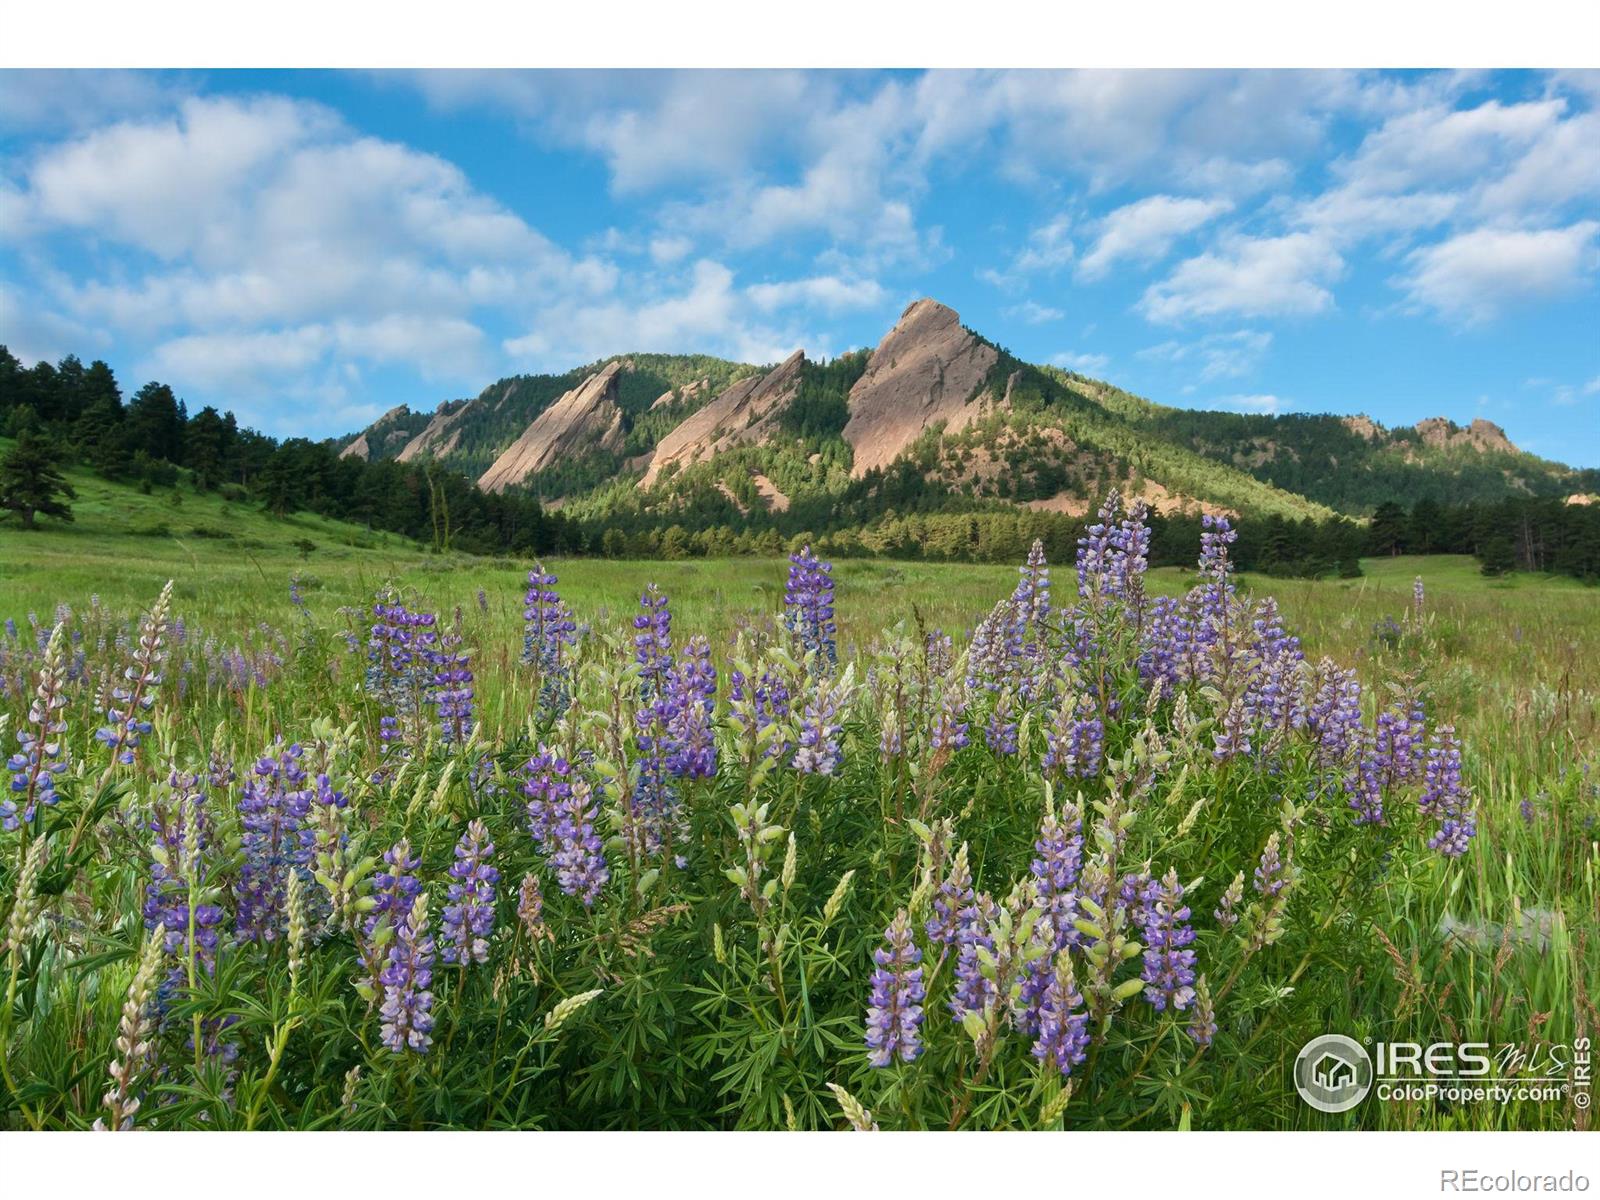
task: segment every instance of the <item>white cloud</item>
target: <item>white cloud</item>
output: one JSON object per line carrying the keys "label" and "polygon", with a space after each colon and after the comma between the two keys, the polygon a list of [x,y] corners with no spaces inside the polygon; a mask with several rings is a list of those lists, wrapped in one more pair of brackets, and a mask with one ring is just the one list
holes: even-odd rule
{"label": "white cloud", "polygon": [[1233,314],[1258,317],[1312,315],[1333,308],[1333,296],[1325,285],[1343,272],[1343,260],[1325,238],[1303,232],[1274,237],[1249,238],[1235,235],[1224,239],[1219,249],[1183,261],[1167,279],[1148,287],[1139,303],[1139,310],[1153,322],[1179,322],[1190,318]]}
{"label": "white cloud", "polygon": [[[472,185],[455,165],[403,145],[357,134],[321,106],[270,97],[249,99],[187,99],[167,115],[122,121],[42,148],[24,160],[0,200],[6,230],[29,249],[30,262],[48,264],[53,241],[65,235],[120,254],[120,266],[74,278],[47,265],[34,269],[35,290],[72,320],[150,341],[149,362],[176,385],[257,393],[276,386],[289,398],[322,395],[319,379],[339,360],[410,367],[426,378],[478,384],[492,363],[477,314],[529,309],[534,301],[601,296],[616,287],[617,269],[601,259],[571,256]],[[241,404],[244,416],[281,428],[297,424],[291,412],[262,413]]]}
{"label": "white cloud", "polygon": [[1100,221],[1098,237],[1078,265],[1078,276],[1088,281],[1103,278],[1118,261],[1129,260],[1140,263],[1149,263],[1164,257],[1178,238],[1193,231],[1234,206],[1230,200],[1154,195],[1114,210]]}
{"label": "white cloud", "polygon": [[824,340],[795,330],[749,321],[750,298],[734,285],[734,273],[721,263],[704,259],[694,263],[690,278],[682,289],[662,288],[640,300],[615,299],[550,308],[538,313],[529,333],[506,341],[505,350],[530,368],[555,367],[631,350],[646,352],[713,353],[752,363],[777,362],[802,345],[815,354],[827,353]]}
{"label": "white cloud", "polygon": [[649,252],[652,259],[658,266],[666,266],[677,262],[688,256],[693,251],[693,243],[689,238],[674,236],[659,236],[652,239],[649,246]]}
{"label": "white cloud", "polygon": [[751,285],[746,291],[749,298],[763,312],[799,306],[821,309],[828,312],[868,309],[881,305],[886,299],[886,290],[876,280],[848,280],[833,276],[817,276],[780,282]]}
{"label": "white cloud", "polygon": [[1255,369],[1272,344],[1271,332],[1245,329],[1226,333],[1211,334],[1192,342],[1167,341],[1140,351],[1140,357],[1176,364],[1182,367],[1197,366],[1196,378],[1203,382],[1248,375]]}
{"label": "white cloud", "polygon": [[77,130],[146,113],[171,105],[180,95],[180,86],[169,77],[145,71],[121,70],[7,69],[0,72],[0,131],[32,135]]}
{"label": "white cloud", "polygon": [[1032,325],[1044,324],[1060,320],[1067,314],[1061,309],[1044,305],[1030,299],[1004,309],[1002,315]]}
{"label": "white cloud", "polygon": [[[1552,396],[1553,403],[1563,406],[1571,406],[1588,397],[1600,395],[1600,374],[1580,385],[1559,385],[1555,387]],[[1530,381],[1529,386],[1539,383],[1548,383],[1548,380]]]}
{"label": "white cloud", "polygon": [[71,352],[88,359],[88,351],[104,344],[103,334],[40,305],[34,297],[25,298],[19,291],[0,278],[0,337],[11,354],[26,366],[41,361],[58,361]]}
{"label": "white cloud", "polygon": [[1111,361],[1108,355],[1096,353],[1061,352],[1052,356],[1051,362],[1055,365],[1082,375],[1095,376],[1105,371]]}
{"label": "white cloud", "polygon": [[1215,402],[1216,406],[1226,410],[1252,414],[1273,415],[1286,410],[1290,406],[1276,395],[1268,394],[1257,394],[1253,395],[1235,395],[1222,398]]}
{"label": "white cloud", "polygon": [[1583,220],[1568,227],[1538,230],[1480,228],[1414,251],[1407,257],[1409,272],[1395,282],[1415,305],[1432,310],[1449,321],[1470,325],[1490,321],[1513,304],[1553,299],[1582,290],[1600,261],[1595,244],[1600,222]]}

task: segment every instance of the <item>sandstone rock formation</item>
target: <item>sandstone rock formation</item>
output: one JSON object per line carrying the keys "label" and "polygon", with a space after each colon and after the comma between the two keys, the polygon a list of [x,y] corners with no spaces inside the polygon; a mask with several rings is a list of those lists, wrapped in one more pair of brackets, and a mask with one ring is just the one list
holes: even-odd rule
{"label": "sandstone rock formation", "polygon": [[373,457],[374,449],[371,438],[378,441],[377,451],[380,455],[385,452],[397,435],[404,436],[403,431],[391,427],[411,416],[411,411],[407,405],[398,405],[386,412],[341,451],[340,458],[353,457],[368,461]]}
{"label": "sandstone rock formation", "polygon": [[614,360],[545,409],[477,481],[487,491],[502,491],[549,467],[560,458],[578,456],[595,450],[620,451],[624,442],[623,415],[617,404],[617,378],[624,364]]}
{"label": "sandstone rock formation", "polygon": [[649,489],[669,464],[690,465],[741,445],[761,444],[771,436],[785,407],[797,393],[805,358],[802,351],[797,351],[773,371],[739,381],[695,412],[658,442],[638,487]]}
{"label": "sandstone rock formation", "polygon": [[929,425],[943,420],[952,431],[966,425],[982,408],[970,403],[999,356],[995,350],[962,328],[957,312],[929,298],[912,303],[874,351],[864,373],[849,393],[849,418],[842,434],[854,450],[853,474],[858,477],[873,468],[885,466],[904,451]]}
{"label": "sandstone rock formation", "polygon": [[1482,418],[1475,418],[1465,430],[1443,417],[1434,417],[1418,422],[1415,427],[1426,445],[1437,447],[1449,447],[1466,446],[1481,452],[1489,451],[1515,453],[1516,449],[1500,426]]}
{"label": "sandstone rock formation", "polygon": [[473,406],[474,401],[461,402],[447,402],[441,405],[425,428],[408,442],[396,457],[402,462],[409,462],[425,454],[437,459],[448,455],[459,444],[461,420]]}

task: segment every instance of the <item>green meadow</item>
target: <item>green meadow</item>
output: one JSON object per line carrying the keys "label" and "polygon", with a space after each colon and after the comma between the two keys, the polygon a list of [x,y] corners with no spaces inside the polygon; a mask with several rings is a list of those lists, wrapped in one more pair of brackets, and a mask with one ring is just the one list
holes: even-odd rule
{"label": "green meadow", "polygon": [[[1358,670],[1368,688],[1401,678],[1421,688],[1433,718],[1454,723],[1465,744],[1465,776],[1478,801],[1478,834],[1464,859],[1400,856],[1372,887],[1369,955],[1348,963],[1321,958],[1317,942],[1241,993],[1253,1023],[1284,1007],[1286,1028],[1260,1041],[1248,1025],[1233,1032],[1253,1072],[1282,1079],[1302,1038],[1326,1031],[1382,1038],[1565,1046],[1595,1034],[1600,953],[1600,591],[1566,580],[1516,575],[1488,581],[1468,557],[1366,559],[1361,579],[1310,581],[1241,577],[1242,592],[1274,596],[1311,659],[1327,655]],[[49,621],[58,603],[82,613],[93,595],[107,611],[134,617],[173,579],[175,614],[226,642],[266,624],[283,631],[288,660],[271,704],[345,720],[356,716],[348,684],[323,680],[339,630],[362,631],[374,592],[390,585],[426,609],[455,618],[475,656],[479,715],[489,742],[513,741],[528,724],[531,699],[517,672],[527,562],[430,553],[404,540],[305,515],[281,520],[213,496],[128,490],[78,474],[75,522],[30,533],[0,523],[0,619]],[[1113,1121],[1074,1101],[1065,1124],[1220,1127],[1535,1128],[1587,1126],[1587,1110],[1570,1097],[1564,1102],[1373,1104],[1354,1121],[1290,1106],[1250,1107],[1226,1071],[1207,1082],[1149,1061]],[[671,599],[675,633],[707,633],[719,661],[741,628],[771,627],[784,603],[785,560],[575,561],[547,562],[578,621],[601,631],[627,633],[643,586],[655,582]],[[982,615],[1015,584],[1014,567],[841,560],[833,569],[841,655],[870,652],[889,626],[944,628],[961,645]],[[196,703],[183,725],[198,731],[233,721],[230,742],[243,761],[280,723],[258,698],[232,704],[216,696]],[[18,1051],[15,1063],[37,1067],[57,1038],[110,1037],[87,1014],[109,1021],[117,988],[98,996],[57,994],[58,1014],[83,1005],[75,1026],[42,1024],[41,1041]],[[33,1093],[33,1117],[72,1126],[89,1084],[60,1080]],[[424,1116],[385,1091],[384,1123],[452,1124],[452,1114]],[[1177,596],[1195,583],[1192,573],[1166,568],[1149,573],[1150,591]],[[294,1103],[270,1091],[268,1073],[259,1104],[293,1124]],[[1058,601],[1071,597],[1073,564],[1051,564]],[[825,1094],[802,1107],[803,1124],[824,1124]],[[1017,1120],[997,1099],[987,1121],[1008,1126]],[[1320,977],[1323,986],[1299,1008],[1291,997]],[[1420,622],[1411,611],[1415,578],[1426,593]],[[882,912],[867,927],[861,953],[881,930]],[[866,959],[840,967],[863,981]],[[291,580],[298,580],[304,611],[291,604]]]}

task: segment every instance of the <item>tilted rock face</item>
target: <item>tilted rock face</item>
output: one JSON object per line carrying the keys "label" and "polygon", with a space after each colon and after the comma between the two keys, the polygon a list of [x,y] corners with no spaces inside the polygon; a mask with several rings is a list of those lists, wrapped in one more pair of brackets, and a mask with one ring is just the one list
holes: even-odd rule
{"label": "tilted rock face", "polygon": [[687,466],[738,446],[764,443],[775,430],[780,416],[797,392],[805,359],[803,352],[799,350],[773,371],[739,381],[690,416],[660,440],[651,455],[639,488],[651,488],[663,469],[673,462]]}
{"label": "tilted rock face", "polygon": [[1364,413],[1342,418],[1341,423],[1348,429],[1368,442],[1372,442],[1382,435],[1382,429],[1369,417]]}
{"label": "tilted rock face", "polygon": [[850,416],[842,434],[854,450],[853,476],[885,466],[902,453],[929,425],[943,420],[952,431],[966,425],[981,409],[969,402],[998,358],[998,353],[962,328],[957,312],[928,298],[913,303],[873,352],[865,371],[853,387],[849,399]]}
{"label": "tilted rock face", "polygon": [[394,407],[386,412],[341,451],[340,458],[353,457],[370,461],[373,451],[369,438],[378,438],[380,449],[385,449],[390,436],[401,431],[387,428],[397,421],[407,418],[412,414],[408,406],[403,404]]}
{"label": "tilted rock face", "polygon": [[425,454],[437,459],[444,457],[454,450],[460,439],[460,422],[476,402],[468,401],[464,403],[446,403],[441,405],[427,427],[408,442],[396,457],[402,462],[409,462]]}
{"label": "tilted rock face", "polygon": [[624,364],[614,360],[545,409],[477,481],[486,491],[501,491],[519,483],[563,457],[574,456],[596,450],[619,451],[624,443],[623,415],[616,402],[617,378]]}
{"label": "tilted rock face", "polygon": [[1499,425],[1482,418],[1475,418],[1465,430],[1443,417],[1434,417],[1418,422],[1415,427],[1426,445],[1439,447],[1468,446],[1481,452],[1494,451],[1515,453],[1517,449]]}

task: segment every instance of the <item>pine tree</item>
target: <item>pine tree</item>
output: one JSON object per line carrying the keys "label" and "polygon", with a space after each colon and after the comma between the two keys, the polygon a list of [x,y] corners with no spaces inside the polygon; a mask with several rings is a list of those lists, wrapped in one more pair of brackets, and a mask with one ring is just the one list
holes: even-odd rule
{"label": "pine tree", "polygon": [[73,519],[71,509],[64,501],[76,497],[75,491],[56,467],[53,449],[30,429],[24,429],[12,450],[0,460],[0,509],[18,513],[24,529],[35,529],[35,514],[41,514],[69,522]]}

